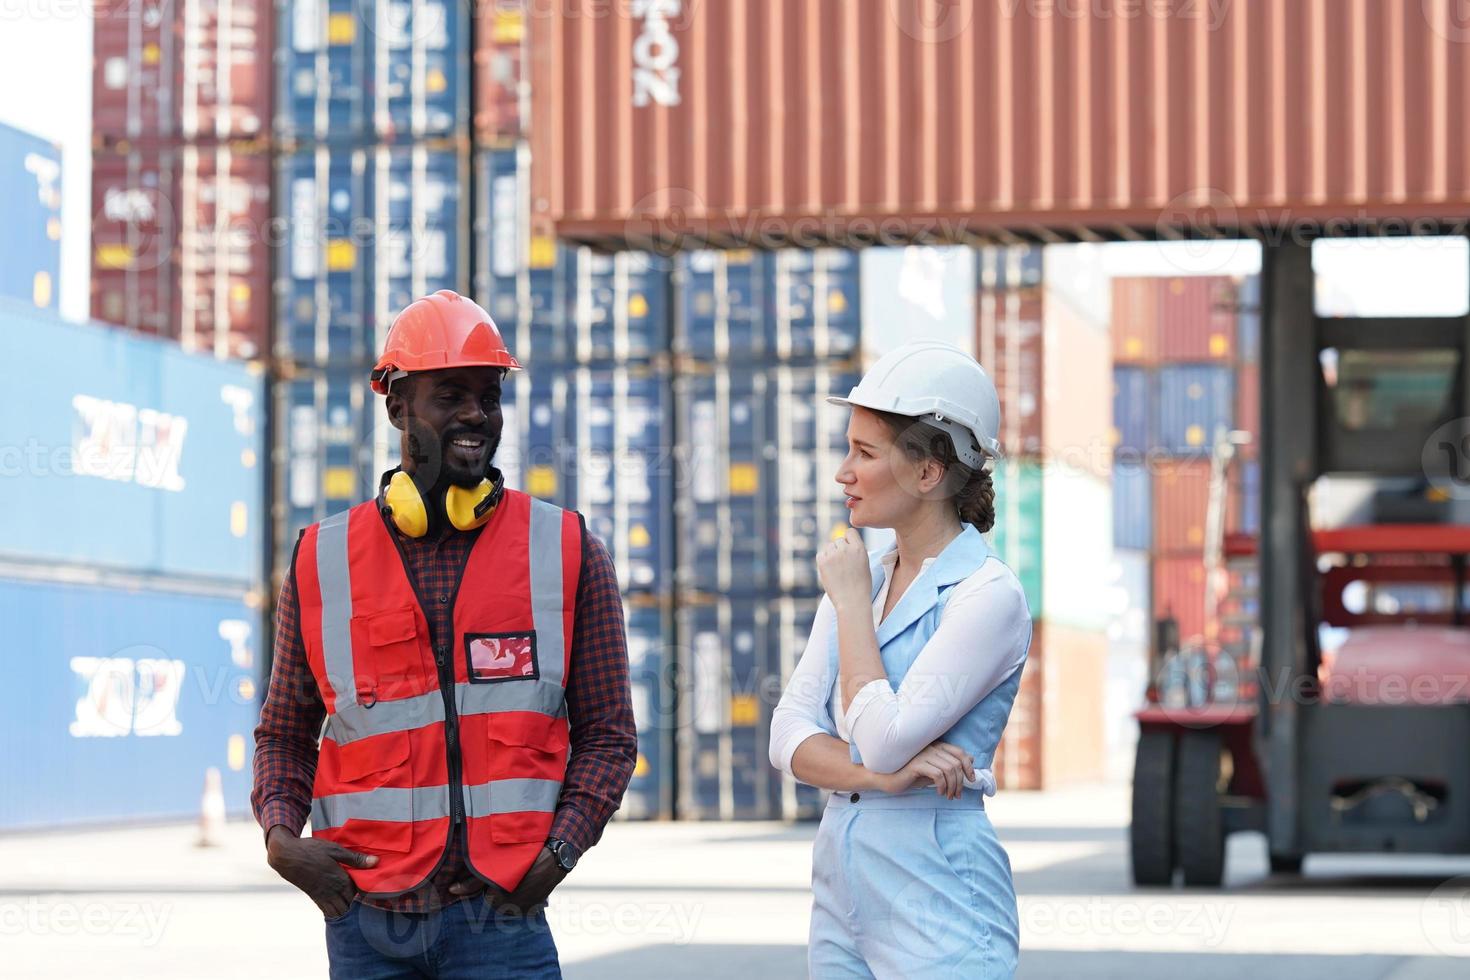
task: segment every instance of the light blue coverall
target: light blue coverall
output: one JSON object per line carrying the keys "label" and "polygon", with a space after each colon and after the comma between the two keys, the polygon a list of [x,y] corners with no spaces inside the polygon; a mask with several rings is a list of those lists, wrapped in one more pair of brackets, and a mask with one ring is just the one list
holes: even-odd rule
{"label": "light blue coverall", "polygon": [[[947,800],[927,784],[897,795],[869,791],[831,794],[814,844],[813,903],[808,959],[813,980],[872,978],[879,980],[988,980],[1013,977],[1018,961],[1019,923],[1009,860],[985,811],[981,790],[967,790],[956,800]],[[896,689],[936,628],[950,592],[991,556],[980,533],[969,525],[909,587],[876,632],[889,683]],[[974,757],[974,769],[989,768],[1022,678],[1017,668],[939,739],[963,748]],[[835,681],[839,664],[836,624],[828,635],[827,691]],[[873,601],[883,586],[884,569],[873,561]],[[820,725],[835,738],[838,730],[829,710]],[[856,744],[852,746],[853,762],[862,762]]]}

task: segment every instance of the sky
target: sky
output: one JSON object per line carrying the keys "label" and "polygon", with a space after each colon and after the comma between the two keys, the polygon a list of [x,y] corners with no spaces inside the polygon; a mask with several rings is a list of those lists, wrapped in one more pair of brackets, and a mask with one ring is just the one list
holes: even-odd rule
{"label": "sky", "polygon": [[[85,2],[35,2],[0,5],[0,121],[48,138],[63,148],[63,202],[61,311],[69,319],[87,317],[90,201],[91,24]],[[1470,303],[1470,255],[1464,238],[1319,242],[1314,251],[1319,309],[1324,315],[1463,315]],[[1129,243],[1073,247],[1048,253],[1047,264],[1088,297],[1102,297],[1109,276],[1212,274],[1249,274],[1259,271],[1260,251],[1253,242]],[[888,273],[901,269],[915,283],[946,282],[959,276],[966,260],[949,252],[921,264],[895,255],[875,261]],[[957,307],[944,286],[945,303],[919,302],[915,307],[935,322],[938,334],[949,328],[938,325],[955,317]]]}

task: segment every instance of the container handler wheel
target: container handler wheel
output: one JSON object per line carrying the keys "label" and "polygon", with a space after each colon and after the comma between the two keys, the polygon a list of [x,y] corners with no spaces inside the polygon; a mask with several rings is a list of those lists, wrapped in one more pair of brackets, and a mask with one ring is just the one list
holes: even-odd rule
{"label": "container handler wheel", "polygon": [[1133,881],[1140,886],[1166,886],[1171,885],[1175,866],[1174,831],[1174,781],[1176,742],[1174,732],[1145,730],[1139,734],[1132,788],[1132,814],[1130,828],[1130,850]]}
{"label": "container handler wheel", "polygon": [[1223,879],[1225,838],[1220,801],[1220,790],[1222,741],[1217,733],[1193,731],[1183,733],[1178,741],[1174,804],[1174,835],[1179,865],[1182,869],[1185,884],[1191,886],[1219,886]]}

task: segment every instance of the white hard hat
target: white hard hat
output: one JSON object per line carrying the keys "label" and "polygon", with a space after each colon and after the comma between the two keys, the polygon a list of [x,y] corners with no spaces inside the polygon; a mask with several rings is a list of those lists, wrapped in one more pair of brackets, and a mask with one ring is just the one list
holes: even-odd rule
{"label": "white hard hat", "polygon": [[880,358],[846,397],[828,397],[829,403],[861,407],[920,419],[948,433],[960,462],[971,469],[979,469],[987,457],[1001,456],[999,440],[1000,408],[996,387],[978,362],[962,349],[939,341],[928,340],[909,343],[894,349]]}

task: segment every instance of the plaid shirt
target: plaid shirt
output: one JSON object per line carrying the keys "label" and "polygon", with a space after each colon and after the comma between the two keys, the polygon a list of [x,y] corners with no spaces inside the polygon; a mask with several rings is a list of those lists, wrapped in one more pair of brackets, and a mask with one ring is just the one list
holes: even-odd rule
{"label": "plaid shirt", "polygon": [[[611,558],[601,540],[587,533],[576,603],[572,654],[565,699],[570,726],[570,755],[551,833],[583,851],[595,844],[626,790],[636,762],[637,742],[631,700],[622,604]],[[258,823],[267,832],[278,823],[299,836],[309,814],[325,707],[309,667],[301,633],[293,570],[283,583],[277,608],[273,666],[256,738],[252,806]],[[409,572],[424,596],[450,596],[479,533],[450,529],[437,540],[401,538]],[[390,900],[371,900],[371,904],[403,911],[428,911],[456,902],[449,885],[475,879],[465,865],[465,840],[461,826],[454,826],[445,859],[430,882],[416,892]],[[423,609],[436,635],[451,635],[453,607],[445,600]]]}

